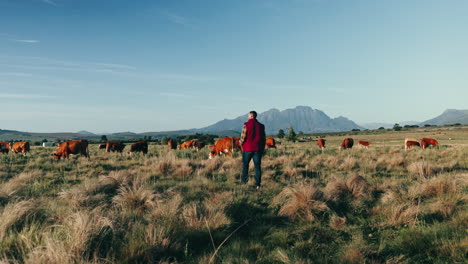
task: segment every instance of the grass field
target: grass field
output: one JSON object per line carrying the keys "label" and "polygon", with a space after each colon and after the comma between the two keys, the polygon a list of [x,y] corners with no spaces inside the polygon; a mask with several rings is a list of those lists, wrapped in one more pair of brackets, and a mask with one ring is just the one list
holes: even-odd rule
{"label": "grass field", "polygon": [[[56,148],[33,147],[29,155],[0,155],[0,263],[464,263],[468,258],[468,207],[468,127],[433,128],[375,134],[365,132],[351,136],[356,140],[367,140],[373,142],[369,149],[359,148],[339,151],[337,147],[345,136],[328,136],[326,149],[322,151],[312,142],[294,143],[283,141],[274,149],[267,150],[262,162],[263,188],[254,191],[252,176],[248,186],[238,186],[241,166],[240,153],[234,153],[234,158],[222,157],[208,160],[208,148],[198,152],[190,150],[168,150],[166,146],[150,145],[149,155],[123,155],[99,151],[96,144],[90,146],[91,160],[74,155],[70,160],[54,161],[51,155]],[[424,136],[438,139],[441,146],[437,149],[403,149],[404,137],[420,138]]]}

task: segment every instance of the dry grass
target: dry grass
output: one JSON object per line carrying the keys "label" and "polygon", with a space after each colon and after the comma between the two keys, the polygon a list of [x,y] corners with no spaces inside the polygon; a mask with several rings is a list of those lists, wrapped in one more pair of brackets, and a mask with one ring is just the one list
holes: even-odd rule
{"label": "dry grass", "polygon": [[125,212],[131,213],[135,213],[141,215],[151,210],[155,207],[155,199],[156,197],[153,191],[148,189],[144,186],[140,185],[134,185],[132,186],[124,186],[120,187],[118,194],[113,198],[113,204],[115,205]]}
{"label": "dry grass", "polygon": [[435,172],[437,171],[436,168],[427,162],[425,161],[416,161],[409,164],[407,168],[409,172],[413,174],[418,175],[422,178],[425,178],[434,175]]}
{"label": "dry grass", "polygon": [[[373,143],[369,149],[355,148],[340,152],[336,150],[344,135],[327,136],[328,148],[322,151],[312,142],[295,143],[283,141],[276,150],[267,151],[262,161],[263,183],[260,190],[238,185],[242,162],[240,156],[207,159],[208,148],[198,152],[170,150],[165,146],[151,146],[148,156],[114,155],[98,151],[96,146],[91,146],[91,160],[76,158],[59,162],[51,161],[49,149],[33,148],[30,156],[0,156],[3,168],[0,175],[0,262],[7,263],[210,263],[215,249],[232,233],[216,254],[215,263],[410,263],[416,262],[463,263],[468,242],[464,235],[468,224],[467,202],[468,168],[468,127],[457,130],[434,130],[395,133],[356,135],[355,140],[367,139]],[[402,144],[405,137],[424,137],[438,138],[441,148],[405,151]]]}
{"label": "dry grass", "polygon": [[340,166],[341,169],[346,170],[351,170],[359,168],[359,165],[356,159],[357,158],[355,158],[351,156],[346,156],[348,157],[345,157]]}
{"label": "dry grass", "polygon": [[22,201],[15,203],[11,203],[5,206],[1,215],[0,216],[0,240],[3,240],[9,231],[15,226],[23,225],[28,218],[33,217],[40,211],[39,202],[35,200],[29,200],[27,201]]}
{"label": "dry grass", "polygon": [[327,199],[335,201],[342,200],[348,196],[352,196],[354,198],[368,198],[370,190],[369,189],[369,184],[366,179],[359,175],[356,174],[348,179],[344,179],[336,176],[331,179],[327,184],[325,188],[325,195]]}
{"label": "dry grass", "polygon": [[18,176],[12,178],[6,182],[1,184],[0,187],[0,195],[2,195],[5,197],[9,197],[13,195],[17,192],[24,188],[34,180],[40,176],[43,175],[43,172],[39,170],[35,170],[31,171],[21,172]]}
{"label": "dry grass", "polygon": [[65,221],[66,231],[68,234],[68,238],[66,241],[66,245],[73,256],[79,256],[84,258],[82,259],[88,259],[96,254],[94,251],[99,249],[93,242],[99,242],[107,233],[111,233],[113,228],[112,222],[109,218],[99,215],[98,210],[92,211],[81,211],[74,213]]}
{"label": "dry grass", "polygon": [[188,227],[195,229],[203,228],[207,226],[211,229],[216,228],[227,225],[231,223],[230,219],[226,216],[225,211],[226,207],[232,203],[232,193],[228,192],[217,194],[207,199],[202,203],[190,203],[182,207],[182,219],[184,220]]}
{"label": "dry grass", "polygon": [[346,223],[346,217],[340,217],[334,214],[332,214],[330,218],[329,224],[332,229],[337,230],[341,230],[345,227]]}
{"label": "dry grass", "polygon": [[301,182],[301,183],[286,187],[273,199],[273,205],[281,205],[277,215],[289,217],[292,221],[299,219],[309,221],[314,221],[319,213],[328,210],[327,204],[323,201],[323,193],[312,183],[307,183]]}

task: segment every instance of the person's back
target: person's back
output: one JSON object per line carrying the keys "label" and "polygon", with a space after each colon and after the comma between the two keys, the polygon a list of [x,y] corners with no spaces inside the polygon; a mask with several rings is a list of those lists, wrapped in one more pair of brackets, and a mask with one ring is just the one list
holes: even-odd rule
{"label": "person's back", "polygon": [[263,151],[264,149],[266,136],[265,138],[265,129],[264,125],[257,121],[257,120],[253,118],[248,120],[248,122],[245,122],[244,125],[246,128],[246,132],[245,139],[243,142],[243,151]]}
{"label": "person's back", "polygon": [[256,189],[260,188],[261,180],[261,159],[265,146],[266,137],[265,132],[265,126],[256,120],[257,113],[254,111],[249,112],[249,119],[244,125],[240,141],[242,148],[242,154],[243,166],[241,178],[241,183],[243,184],[247,183],[248,179],[248,169],[251,158],[254,162],[255,171]]}

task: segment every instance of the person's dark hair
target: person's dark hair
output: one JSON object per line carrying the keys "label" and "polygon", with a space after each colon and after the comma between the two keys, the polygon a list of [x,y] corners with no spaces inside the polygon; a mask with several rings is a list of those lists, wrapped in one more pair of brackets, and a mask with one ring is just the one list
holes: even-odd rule
{"label": "person's dark hair", "polygon": [[257,112],[255,111],[251,111],[248,113],[252,114],[253,118],[256,118],[257,116]]}

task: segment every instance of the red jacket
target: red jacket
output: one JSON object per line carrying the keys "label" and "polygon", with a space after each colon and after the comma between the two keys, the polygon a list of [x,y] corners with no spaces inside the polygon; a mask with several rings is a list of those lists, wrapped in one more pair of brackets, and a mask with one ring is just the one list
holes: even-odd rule
{"label": "red jacket", "polygon": [[245,151],[263,151],[265,147],[265,142],[266,138],[265,133],[265,129],[264,125],[260,123],[255,119],[249,119],[245,124],[244,122],[245,132],[245,139],[242,143],[242,150]]}

